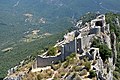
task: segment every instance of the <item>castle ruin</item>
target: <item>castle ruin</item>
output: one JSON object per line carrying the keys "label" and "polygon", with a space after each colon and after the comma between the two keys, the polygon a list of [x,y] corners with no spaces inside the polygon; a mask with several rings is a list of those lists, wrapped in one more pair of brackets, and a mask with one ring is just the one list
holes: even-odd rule
{"label": "castle ruin", "polygon": [[[113,78],[113,72],[115,68],[115,64],[116,60],[115,60],[117,56],[116,47],[116,37],[114,33],[113,34],[112,32],[110,36],[110,27],[109,24],[106,24],[105,17],[105,15],[99,15],[96,19],[92,20],[84,25],[78,25],[82,23],[81,21],[78,21],[77,26],[76,24],[77,29],[68,33],[64,35],[64,39],[56,44],[54,47],[59,47],[59,49],[58,53],[54,56],[49,56],[45,55],[50,51],[47,51],[41,55],[38,55],[33,65],[32,66],[32,72],[35,72],[51,68],[51,65],[59,62],[60,61],[65,61],[66,57],[73,53],[79,54],[81,59],[85,56],[89,58],[89,60],[93,60],[92,61],[96,60],[96,64],[91,66],[93,67],[97,75],[97,80],[112,80]],[[95,37],[96,39],[96,37],[100,38],[101,42],[102,42],[107,45],[109,49],[112,49],[113,53],[111,58],[108,58],[108,63],[106,64],[104,64],[99,52],[99,48],[91,47],[92,42]],[[17,79],[22,77],[17,76],[19,77]],[[10,68],[10,72],[11,74],[11,70]],[[3,80],[7,80],[7,77],[6,79]]]}

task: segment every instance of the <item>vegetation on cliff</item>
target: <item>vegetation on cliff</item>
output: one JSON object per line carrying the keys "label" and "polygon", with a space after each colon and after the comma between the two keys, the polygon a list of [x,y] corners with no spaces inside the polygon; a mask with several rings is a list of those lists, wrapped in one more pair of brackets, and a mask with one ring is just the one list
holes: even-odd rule
{"label": "vegetation on cliff", "polygon": [[87,58],[81,59],[79,59],[78,54],[74,53],[73,53],[69,56],[68,56],[64,62],[60,62],[56,64],[51,65],[51,69],[44,70],[38,71],[40,72],[31,73],[31,72],[27,74],[27,76],[22,79],[25,80],[30,80],[28,79],[37,80],[43,80],[41,79],[45,80],[48,79],[57,80],[64,79],[64,80],[68,79],[73,80],[73,79],[78,80],[86,79],[90,78],[96,80],[96,74],[94,70],[93,71],[91,67],[93,64],[93,62],[88,60]]}
{"label": "vegetation on cliff", "polygon": [[115,71],[113,72],[114,76],[114,80],[120,80],[120,24],[119,26],[120,22],[120,14],[116,14],[109,12],[111,13],[107,13],[106,15],[106,19],[107,23],[111,24],[110,25],[110,29],[112,33],[113,31],[115,33],[117,37],[116,36],[117,40],[116,44],[117,54],[117,59]]}
{"label": "vegetation on cliff", "polygon": [[108,58],[112,56],[112,52],[108,47],[106,44],[101,43],[99,39],[94,39],[92,45],[94,47],[100,48],[99,49],[100,55],[103,61],[105,62]]}
{"label": "vegetation on cliff", "polygon": [[[115,71],[113,72],[114,76],[113,80],[114,79],[115,80],[119,80],[120,78],[119,74],[120,76],[120,24],[119,26],[120,22],[120,14],[116,14],[111,12],[107,13],[106,14],[106,21],[110,26],[110,30],[111,34],[113,31],[117,37],[116,36],[117,40],[116,44],[117,54],[117,59]],[[94,39],[92,45],[94,47],[98,47],[100,49],[100,53],[101,57],[103,60],[104,61],[109,57],[111,57],[112,52],[107,46],[107,45],[101,43],[99,39]]]}

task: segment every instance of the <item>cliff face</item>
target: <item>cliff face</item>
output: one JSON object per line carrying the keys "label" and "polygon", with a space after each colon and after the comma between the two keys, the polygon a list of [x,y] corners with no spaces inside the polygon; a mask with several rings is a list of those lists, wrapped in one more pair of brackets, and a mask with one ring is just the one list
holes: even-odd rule
{"label": "cliff face", "polygon": [[[66,34],[63,41],[57,43],[54,47],[59,46],[60,48],[59,55],[55,56],[45,56],[47,55],[38,56],[37,59],[33,65],[35,67],[30,68],[26,68],[24,64],[24,66],[23,70],[18,71],[8,74],[8,78],[7,76],[4,80],[20,80],[25,79],[29,80],[30,78],[34,80],[36,79],[39,80],[43,79],[48,80],[58,79],[59,80],[77,80],[75,79],[82,80],[80,79],[84,80],[88,79],[93,80],[91,79],[98,80],[112,80],[113,78],[113,72],[115,69],[115,65],[117,56],[116,45],[116,36],[115,34],[110,32],[110,25],[105,23],[107,22],[105,20],[105,15],[100,15],[89,23],[87,23],[80,28],[81,25],[78,25],[79,23],[77,25],[78,29]],[[45,53],[47,54],[49,51],[49,50]],[[45,66],[40,66],[43,65]],[[41,61],[42,59],[42,63]],[[45,61],[45,65],[44,63]]]}

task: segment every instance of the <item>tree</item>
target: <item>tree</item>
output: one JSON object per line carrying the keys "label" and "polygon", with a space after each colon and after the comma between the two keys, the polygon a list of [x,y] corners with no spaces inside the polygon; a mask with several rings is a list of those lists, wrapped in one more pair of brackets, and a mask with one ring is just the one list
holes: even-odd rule
{"label": "tree", "polygon": [[92,43],[91,46],[92,47],[99,47],[100,43],[100,40],[95,38],[94,38]]}
{"label": "tree", "polygon": [[48,56],[55,56],[57,53],[57,48],[55,47],[53,47],[49,49],[47,55]]}
{"label": "tree", "polygon": [[106,44],[102,44],[99,39],[94,39],[91,46],[94,47],[100,48],[99,49],[100,55],[103,61],[104,61],[110,57],[112,56],[112,52],[108,47]]}
{"label": "tree", "polygon": [[108,47],[108,46],[104,44],[100,44],[102,45],[99,45],[100,55],[103,61],[104,61],[110,57],[112,56],[112,52]]}

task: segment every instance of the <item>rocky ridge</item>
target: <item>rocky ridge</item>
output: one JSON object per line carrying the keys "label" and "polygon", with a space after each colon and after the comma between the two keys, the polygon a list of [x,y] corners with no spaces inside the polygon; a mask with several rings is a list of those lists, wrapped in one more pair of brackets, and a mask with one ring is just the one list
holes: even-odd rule
{"label": "rocky ridge", "polygon": [[[57,64],[50,66],[50,68],[46,68],[45,70],[41,69],[35,73],[31,72],[30,68],[28,68],[28,72],[26,69],[27,72],[23,72],[21,75],[21,71],[17,73],[14,77],[8,74],[8,78],[7,76],[4,80],[20,80],[25,79],[29,80],[31,78],[28,76],[33,75],[33,80],[37,78],[39,80],[43,79],[48,80],[60,79],[61,80],[92,80],[90,79],[99,80],[112,80],[113,78],[113,72],[115,68],[115,61],[117,57],[116,58],[117,53],[116,48],[116,35],[114,33],[110,33],[109,26],[110,28],[109,24],[106,25],[105,19],[105,15],[101,15],[96,18],[96,19],[91,21],[91,24],[87,23],[83,26],[86,26],[80,29],[77,29],[82,32],[83,31],[86,33],[80,35],[84,35],[89,36],[85,34],[87,33],[87,29],[89,30],[97,28],[99,32],[98,32],[94,35],[93,36],[90,41],[87,45],[87,47],[85,46],[82,53],[78,53],[72,54],[68,57],[66,58],[64,62],[61,62]],[[101,49],[97,48],[91,46],[94,40],[95,39],[99,39],[101,44],[106,44],[109,50],[112,50],[112,54],[111,57],[109,57],[104,61],[101,55],[100,50]],[[101,28],[99,31],[99,27],[96,27],[96,26],[100,26]],[[46,73],[46,76],[39,76],[41,75],[45,75]],[[59,72],[62,75],[58,75]],[[90,76],[93,74],[94,72],[94,76]],[[94,26],[91,25],[94,24],[96,25]],[[59,68],[55,69],[57,65],[57,67]],[[99,21],[103,21],[102,23]],[[104,25],[106,27],[102,27]],[[93,32],[92,35],[94,32],[93,30]],[[78,27],[80,27],[79,25]],[[70,72],[72,73],[69,73]]]}

